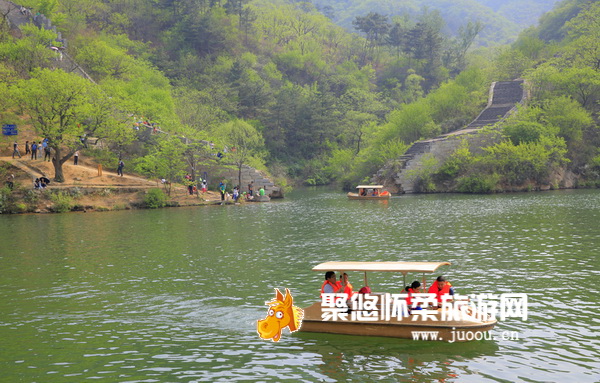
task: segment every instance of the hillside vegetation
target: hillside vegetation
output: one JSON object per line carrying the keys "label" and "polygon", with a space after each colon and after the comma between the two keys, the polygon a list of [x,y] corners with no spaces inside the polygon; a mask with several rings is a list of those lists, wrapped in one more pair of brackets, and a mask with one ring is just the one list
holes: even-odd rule
{"label": "hillside vegetation", "polygon": [[551,9],[558,0],[425,0],[407,0],[403,1],[385,0],[357,0],[353,1],[339,0],[315,0],[315,4],[323,13],[340,25],[351,30],[355,18],[373,12],[386,15],[391,19],[402,23],[429,13],[435,13],[446,22],[442,32],[457,36],[465,21],[481,22],[485,27],[476,40],[477,44],[486,45],[496,45],[514,41],[520,31],[536,24],[540,16]]}
{"label": "hillside vegetation", "polygon": [[[92,77],[94,83],[60,70],[60,59],[50,46],[60,45],[53,32],[26,25],[18,38],[10,34],[5,24],[0,35],[0,91],[8,96],[0,100],[3,120],[9,122],[26,115],[42,137],[48,137],[55,150],[56,168],[82,146],[81,137],[104,138],[113,150],[97,154],[113,164],[119,156],[128,159],[141,174],[179,181],[188,169],[199,170],[220,151],[225,154],[222,162],[237,165],[244,163],[313,185],[337,181],[349,186],[367,178],[387,161],[401,155],[411,142],[460,128],[475,118],[486,102],[490,81],[525,77],[530,81],[533,98],[530,106],[506,127],[506,148],[492,149],[486,161],[468,157],[446,176],[456,178],[484,174],[501,178],[508,172],[520,172],[521,151],[542,161],[537,166],[547,170],[521,173],[513,182],[521,182],[523,177],[543,177],[552,166],[568,166],[590,178],[597,167],[598,49],[598,4],[590,1],[565,1],[543,17],[539,27],[526,30],[511,47],[472,49],[472,44],[487,26],[479,20],[464,20],[455,36],[446,33],[446,25],[438,12],[427,11],[398,18],[373,12],[355,17],[351,24],[358,33],[351,33],[331,21],[311,3],[278,0],[168,1],[135,0],[102,2],[87,0],[23,0],[22,4],[47,15],[67,39],[69,55]],[[167,134],[147,134],[149,126]]]}

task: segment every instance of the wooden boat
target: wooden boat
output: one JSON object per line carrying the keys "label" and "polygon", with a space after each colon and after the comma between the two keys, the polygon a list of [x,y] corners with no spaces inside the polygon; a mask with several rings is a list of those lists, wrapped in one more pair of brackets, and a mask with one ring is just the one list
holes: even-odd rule
{"label": "wooden boat", "polygon": [[357,185],[358,193],[354,193],[350,192],[347,195],[349,199],[358,200],[386,200],[390,198],[391,194],[388,192],[383,190],[383,185]]}
{"label": "wooden boat", "polygon": [[[438,340],[452,342],[486,338],[484,333],[492,329],[498,323],[495,319],[477,312],[470,308],[461,312],[459,304],[451,302],[439,309],[427,308],[420,310],[414,310],[408,315],[390,316],[383,311],[390,306],[383,306],[380,301],[371,312],[356,313],[355,316],[360,318],[352,318],[351,311],[346,315],[345,319],[325,320],[323,302],[319,301],[304,309],[304,317],[300,331],[339,334],[391,337],[410,339],[431,340]],[[423,277],[422,286],[426,286],[425,273],[432,273],[442,266],[451,264],[448,262],[326,262],[316,266],[311,270],[320,272],[335,271],[343,272],[350,271],[359,271],[364,272],[364,282],[367,287],[367,272],[398,272],[403,274],[405,287],[407,273],[422,273]],[[376,320],[365,320],[364,315],[371,315],[376,311]],[[371,293],[370,297],[381,297],[385,295],[381,293]],[[426,337],[423,332],[429,333]]]}

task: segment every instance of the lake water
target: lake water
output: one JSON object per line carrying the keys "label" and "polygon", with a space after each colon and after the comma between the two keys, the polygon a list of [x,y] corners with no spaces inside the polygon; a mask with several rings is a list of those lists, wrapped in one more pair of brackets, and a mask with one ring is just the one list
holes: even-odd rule
{"label": "lake water", "polygon": [[[342,192],[324,189],[297,190],[285,198],[272,203],[96,213],[0,216],[0,382],[84,382],[304,381],[475,382],[600,382],[599,301],[600,191],[588,190],[492,195],[425,195],[393,197],[390,201],[349,201]],[[305,307],[317,299],[323,276],[310,270],[318,262],[353,260],[388,261],[451,261],[441,269],[459,293],[529,293],[529,319],[508,318],[491,331],[498,339],[455,344],[394,339],[284,332],[279,344],[258,338],[255,322],[266,315],[265,303],[274,297],[274,288],[290,288],[297,306]],[[400,292],[402,275],[371,273],[368,281],[375,291]],[[357,288],[362,284],[362,274],[350,272],[350,279]],[[502,340],[501,335],[509,332],[519,338]]]}

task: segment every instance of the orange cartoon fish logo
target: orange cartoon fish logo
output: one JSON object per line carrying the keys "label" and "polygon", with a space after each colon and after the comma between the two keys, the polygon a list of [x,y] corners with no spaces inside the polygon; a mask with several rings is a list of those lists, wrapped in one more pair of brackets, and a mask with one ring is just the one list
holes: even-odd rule
{"label": "orange cartoon fish logo", "polygon": [[304,315],[303,310],[293,305],[293,298],[287,287],[285,296],[277,289],[275,289],[275,299],[270,302],[264,302],[269,306],[267,316],[262,320],[257,320],[257,332],[262,339],[270,339],[277,343],[281,338],[281,333],[284,328],[288,327],[291,333],[297,331],[300,327]]}

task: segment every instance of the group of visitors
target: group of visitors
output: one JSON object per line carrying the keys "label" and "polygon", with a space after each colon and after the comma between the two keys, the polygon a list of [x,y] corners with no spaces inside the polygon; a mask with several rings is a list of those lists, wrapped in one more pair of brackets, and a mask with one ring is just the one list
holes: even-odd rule
{"label": "group of visitors", "polygon": [[[187,188],[189,196],[190,195],[194,195],[194,194],[198,195],[198,190],[197,181],[194,180],[191,174],[187,173],[185,177],[184,176],[185,180],[184,182]],[[199,182],[200,184],[200,190],[204,195],[208,190],[208,183],[207,179],[200,178]],[[163,179],[163,183],[166,183],[164,182],[164,177]]]}
{"label": "group of visitors", "polygon": [[46,188],[49,183],[50,182],[48,178],[44,177],[38,177],[40,178],[35,178],[34,182],[34,186],[33,184],[35,190],[42,190]]}
{"label": "group of visitors", "polygon": [[[325,273],[325,280],[321,287],[321,294],[346,294],[349,299],[354,293],[352,284],[348,280],[348,273],[341,273],[338,281],[334,271],[329,271]],[[438,309],[442,305],[444,295],[454,296],[455,294],[453,287],[443,276],[438,276],[435,282],[428,289],[428,294],[435,294]],[[422,293],[421,288],[421,283],[415,280],[401,292],[408,295],[406,299],[409,310],[422,310],[419,304],[412,308],[412,299],[415,294]],[[366,286],[359,290],[359,294],[371,293],[370,287]]]}
{"label": "group of visitors", "polygon": [[361,188],[360,190],[359,188],[359,195],[362,196],[379,196],[379,189],[373,188],[375,189],[368,188],[370,189],[365,188]]}
{"label": "group of visitors", "polygon": [[[217,185],[217,191],[220,193],[221,201],[227,201],[231,199],[237,203],[240,199],[244,199],[250,201],[254,199],[254,181],[251,181],[248,185],[248,192],[242,192],[238,184],[232,188],[230,193],[227,189],[227,183],[223,180]],[[195,181],[193,176],[189,173],[184,176],[184,183],[187,189],[188,195],[198,195],[197,181]],[[206,178],[200,178],[200,190],[204,195],[208,190],[208,182]],[[261,186],[258,191],[257,195],[263,196],[266,195],[266,186]],[[161,183],[165,184],[165,179],[163,178]]]}
{"label": "group of visitors", "polygon": [[[246,197],[247,200],[251,200],[254,199],[254,181],[251,181],[248,185],[248,192],[244,193]],[[266,185],[265,187],[264,185],[259,188],[258,193],[259,196],[265,196],[266,194]]]}
{"label": "group of visitors", "polygon": [[134,118],[133,119],[133,128],[138,131],[140,130],[140,127],[144,127],[150,129],[151,129],[151,134],[155,134],[161,132],[162,132],[158,123],[154,122],[151,122],[147,119],[143,117],[138,117],[133,115],[129,115]]}
{"label": "group of visitors", "polygon": [[234,186],[232,190],[232,194],[230,196],[230,194],[226,192],[226,183],[222,182],[220,182],[218,188],[219,191],[221,195],[221,201],[223,201],[227,200],[231,197],[232,198],[234,202],[238,202],[239,199],[241,195],[239,186]]}
{"label": "group of visitors", "polygon": [[[49,162],[52,158],[52,150],[49,144],[48,138],[44,138],[39,144],[35,140],[31,143],[27,140],[25,143],[25,151],[24,155],[29,156],[30,154],[31,160],[36,160],[38,157],[38,151],[41,158],[42,151],[44,155],[43,160]],[[13,151],[12,156],[13,160],[17,155],[20,158],[22,158],[20,151],[19,143],[16,141],[14,141],[13,146]]]}

